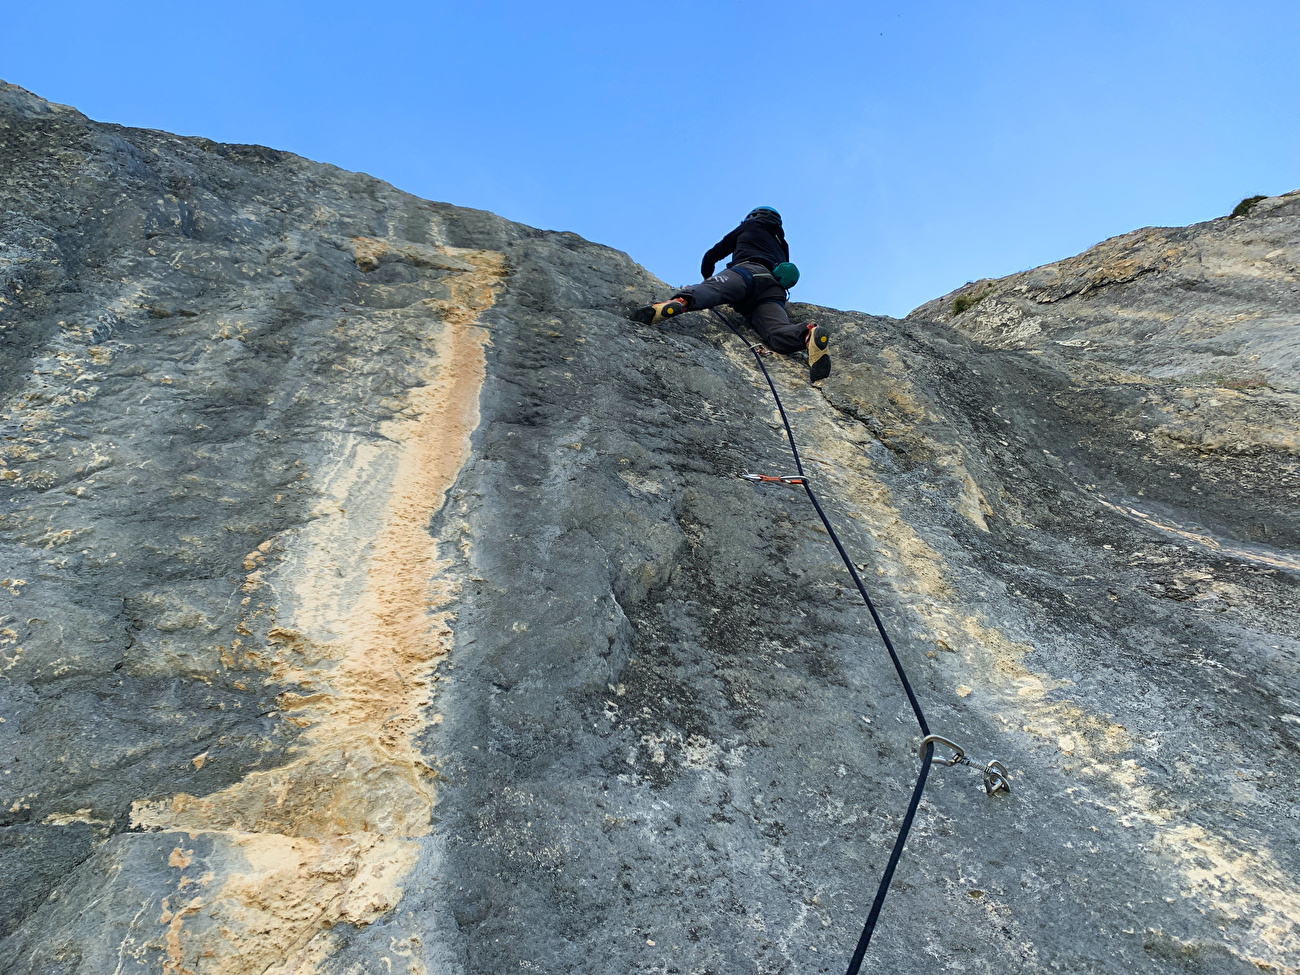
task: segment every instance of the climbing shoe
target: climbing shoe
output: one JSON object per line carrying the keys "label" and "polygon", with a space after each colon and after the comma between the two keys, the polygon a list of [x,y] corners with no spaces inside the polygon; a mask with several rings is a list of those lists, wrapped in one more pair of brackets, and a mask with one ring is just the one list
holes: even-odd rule
{"label": "climbing shoe", "polygon": [[828,352],[829,336],[825,329],[813,323],[809,323],[806,342],[808,357],[810,377],[810,382],[816,382],[829,376],[831,369],[831,359]]}
{"label": "climbing shoe", "polygon": [[679,315],[689,310],[689,299],[685,296],[677,296],[667,301],[643,306],[635,310],[630,316],[632,320],[647,324],[657,324],[674,316]]}

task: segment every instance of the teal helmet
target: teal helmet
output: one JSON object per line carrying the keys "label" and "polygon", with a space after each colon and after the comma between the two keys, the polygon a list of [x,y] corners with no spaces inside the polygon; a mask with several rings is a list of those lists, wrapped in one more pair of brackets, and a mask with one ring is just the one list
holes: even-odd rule
{"label": "teal helmet", "polygon": [[754,209],[745,217],[745,221],[755,220],[759,222],[774,224],[779,227],[782,223],[781,217],[778,211],[771,207],[763,206]]}
{"label": "teal helmet", "polygon": [[796,284],[799,278],[799,270],[795,264],[788,262],[781,262],[774,267],[772,273],[773,276],[781,287],[788,290]]}

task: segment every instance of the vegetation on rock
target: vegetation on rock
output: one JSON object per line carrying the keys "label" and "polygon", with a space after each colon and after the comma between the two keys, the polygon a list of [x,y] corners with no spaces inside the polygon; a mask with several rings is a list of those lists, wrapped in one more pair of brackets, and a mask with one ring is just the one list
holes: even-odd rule
{"label": "vegetation on rock", "polygon": [[1264,195],[1255,195],[1241,200],[1231,213],[1231,217],[1244,217],[1248,215],[1260,201],[1268,198]]}
{"label": "vegetation on rock", "polygon": [[962,293],[955,298],[952,304],[952,315],[959,315],[977,304],[990,294],[993,289],[991,285],[985,285],[983,291]]}

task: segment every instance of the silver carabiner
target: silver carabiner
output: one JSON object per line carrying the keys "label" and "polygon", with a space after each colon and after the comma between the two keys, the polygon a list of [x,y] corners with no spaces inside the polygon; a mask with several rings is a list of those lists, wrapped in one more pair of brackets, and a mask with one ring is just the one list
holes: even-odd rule
{"label": "silver carabiner", "polygon": [[935,763],[951,767],[963,761],[965,754],[963,749],[954,742],[944,737],[932,734],[923,738],[918,747],[918,755],[923,761],[927,744],[940,744],[955,752],[955,756],[951,760],[945,761],[936,757],[932,759]]}

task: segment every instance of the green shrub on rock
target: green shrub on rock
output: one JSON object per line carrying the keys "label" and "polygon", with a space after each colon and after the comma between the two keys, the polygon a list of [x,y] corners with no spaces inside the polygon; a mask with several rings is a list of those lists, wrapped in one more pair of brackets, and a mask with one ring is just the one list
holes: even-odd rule
{"label": "green shrub on rock", "polygon": [[985,297],[992,292],[992,288],[990,287],[979,293],[968,292],[957,296],[952,305],[952,314],[959,315],[975,305]]}
{"label": "green shrub on rock", "polygon": [[1256,195],[1241,200],[1231,213],[1231,217],[1246,217],[1256,205],[1261,201],[1267,198],[1265,195]]}

